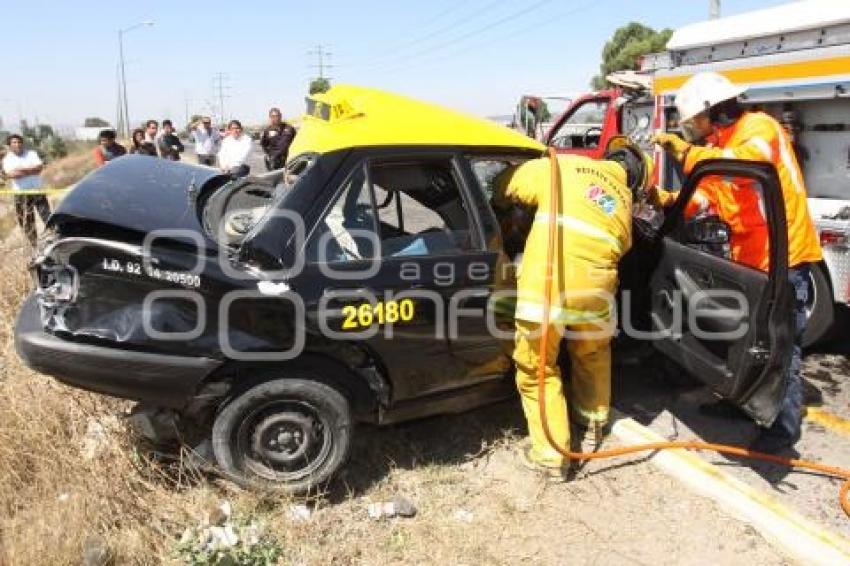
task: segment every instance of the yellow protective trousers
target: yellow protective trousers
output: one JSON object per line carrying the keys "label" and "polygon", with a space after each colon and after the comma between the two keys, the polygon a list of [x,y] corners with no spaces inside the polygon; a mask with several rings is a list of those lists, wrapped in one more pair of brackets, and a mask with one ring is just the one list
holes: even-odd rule
{"label": "yellow protective trousers", "polygon": [[[573,419],[582,424],[594,422],[604,423],[608,420],[611,395],[611,367],[610,334],[599,331],[599,326],[592,324],[576,324],[565,327],[555,326],[549,334],[546,346],[545,395],[546,411],[549,428],[555,443],[569,450],[569,422],[567,404],[560,369],[557,362],[561,340],[564,335],[564,329],[568,330],[567,345],[571,367],[571,400]],[[563,464],[564,457],[550,445],[545,435],[541,421],[538,402],[537,371],[542,334],[542,329],[539,323],[517,319],[513,358],[516,365],[516,381],[528,427],[531,440],[531,459],[546,466],[558,466]]]}

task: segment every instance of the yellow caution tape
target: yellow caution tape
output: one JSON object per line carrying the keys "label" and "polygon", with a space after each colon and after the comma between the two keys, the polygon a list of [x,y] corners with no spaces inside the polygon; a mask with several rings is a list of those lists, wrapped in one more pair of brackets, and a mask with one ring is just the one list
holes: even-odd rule
{"label": "yellow caution tape", "polygon": [[27,190],[5,189],[0,190],[0,196],[8,195],[19,196],[49,196],[53,195],[64,194],[71,190],[73,187],[68,187],[64,188],[52,188],[36,190]]}

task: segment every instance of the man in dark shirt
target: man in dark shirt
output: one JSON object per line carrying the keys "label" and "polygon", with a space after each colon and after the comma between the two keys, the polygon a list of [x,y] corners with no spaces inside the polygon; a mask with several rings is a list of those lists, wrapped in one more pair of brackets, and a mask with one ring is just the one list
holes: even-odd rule
{"label": "man in dark shirt", "polygon": [[114,130],[106,129],[99,132],[99,145],[94,148],[94,157],[98,167],[105,165],[106,162],[126,154],[126,150],[124,146],[116,142],[116,134]]}
{"label": "man in dark shirt", "polygon": [[162,124],[163,132],[158,140],[160,156],[165,159],[176,161],[180,161],[180,153],[184,151],[184,147],[182,143],[174,133],[174,128],[171,120],[163,120]]}
{"label": "man in dark shirt", "polygon": [[265,160],[266,168],[270,171],[283,168],[287,158],[289,148],[296,134],[295,129],[290,125],[282,121],[282,115],[280,109],[276,108],[272,108],[269,112],[269,125],[263,131],[260,142],[262,148],[265,154]]}

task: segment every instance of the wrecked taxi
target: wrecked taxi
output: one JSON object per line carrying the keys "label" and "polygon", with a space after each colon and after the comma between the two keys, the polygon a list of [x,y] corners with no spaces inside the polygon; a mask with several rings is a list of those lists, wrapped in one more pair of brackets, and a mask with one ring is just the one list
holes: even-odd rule
{"label": "wrecked taxi", "polygon": [[[149,436],[167,440],[170,428],[191,425],[208,441],[219,470],[243,485],[301,493],[326,483],[348,458],[356,423],[385,424],[473,408],[514,394],[511,363],[505,347],[512,335],[487,306],[511,278],[502,274],[506,257],[522,250],[512,230],[490,205],[494,178],[507,167],[544,154],[544,146],[496,124],[388,93],[357,87],[339,86],[309,98],[307,112],[285,169],[235,181],[211,168],[126,155],[89,175],[63,200],[48,223],[53,235],[34,263],[35,290],[21,307],[16,326],[16,350],[27,365],[68,385],[139,402],[140,414],[150,415]],[[649,337],[655,347],[762,423],[774,419],[783,393],[783,355],[791,343],[784,213],[775,175],[764,165],[721,161],[702,165],[687,182],[659,230],[636,246],[623,269],[623,289],[633,288],[634,333],[671,328],[683,318],[727,339],[709,338],[685,325]],[[711,229],[688,230],[681,211],[700,179],[710,175],[748,177],[762,185],[771,233],[771,273],[764,274],[702,250],[697,244],[719,238]],[[748,309],[731,310],[726,297],[691,300],[702,292],[733,290],[748,300]]]}

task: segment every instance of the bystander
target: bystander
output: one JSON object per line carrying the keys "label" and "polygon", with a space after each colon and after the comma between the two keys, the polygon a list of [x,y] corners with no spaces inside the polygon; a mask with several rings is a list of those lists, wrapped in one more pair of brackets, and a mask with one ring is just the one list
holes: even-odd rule
{"label": "bystander", "polygon": [[289,124],[282,121],[282,114],[279,108],[274,107],[269,110],[269,125],[263,130],[260,142],[260,144],[265,154],[265,164],[268,171],[276,170],[284,167],[288,154],[289,148],[296,134],[296,130]]}
{"label": "bystander", "polygon": [[106,129],[99,132],[99,145],[94,148],[94,157],[98,167],[105,165],[109,161],[126,154],[127,152],[125,147],[116,141],[116,134],[114,130]]}
{"label": "bystander", "polygon": [[221,142],[221,136],[218,130],[211,126],[211,117],[205,116],[200,121],[200,123],[196,122],[191,126],[192,130],[191,135],[195,145],[195,150],[199,164],[215,167],[216,163],[216,155],[218,154]]}
{"label": "bystander", "polygon": [[7,178],[11,180],[12,190],[21,192],[21,196],[15,195],[15,209],[17,222],[22,229],[31,246],[35,248],[37,244],[37,232],[34,213],[37,211],[42,221],[46,224],[51,213],[49,204],[44,194],[25,195],[27,191],[38,192],[42,191],[42,183],[41,174],[43,167],[43,162],[35,151],[25,148],[24,141],[20,135],[12,134],[7,141],[9,149],[2,161],[2,168]]}
{"label": "bystander", "polygon": [[246,162],[252,150],[252,142],[251,138],[243,133],[242,123],[237,120],[231,120],[228,125],[228,134],[222,141],[219,156],[219,167],[221,171],[228,174],[234,179],[248,175],[250,171],[250,167]]}
{"label": "bystander", "polygon": [[160,156],[165,159],[176,161],[180,161],[180,153],[184,152],[184,147],[182,143],[174,132],[172,121],[167,119],[162,121],[162,132],[158,139],[158,144]]}

